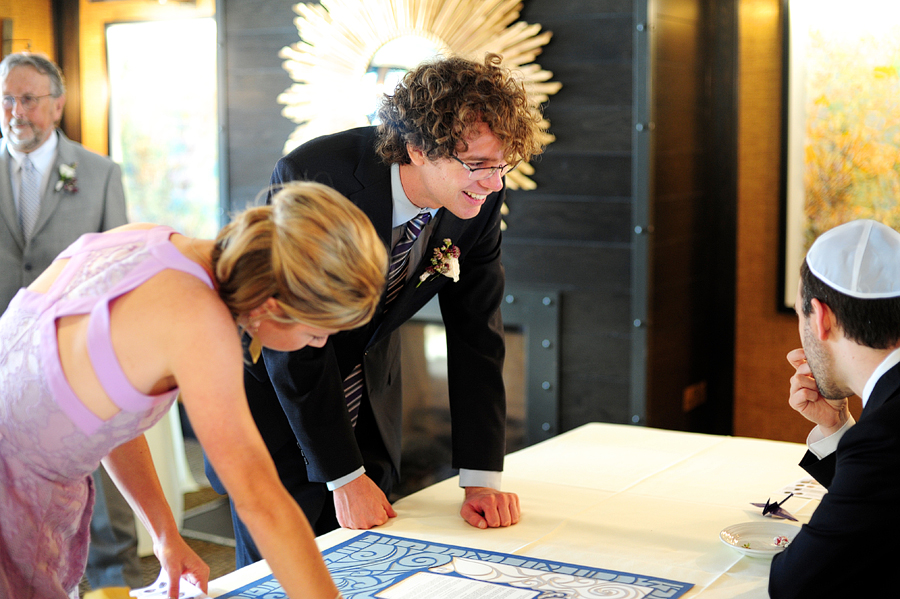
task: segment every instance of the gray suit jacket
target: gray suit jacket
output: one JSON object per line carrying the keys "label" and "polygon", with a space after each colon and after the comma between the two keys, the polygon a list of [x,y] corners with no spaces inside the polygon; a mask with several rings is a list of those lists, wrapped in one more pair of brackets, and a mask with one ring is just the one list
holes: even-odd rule
{"label": "gray suit jacket", "polygon": [[[90,152],[81,145],[69,139],[59,130],[59,140],[56,157],[42,200],[32,239],[26,243],[21,230],[15,205],[10,172],[11,159],[5,139],[0,141],[0,312],[4,311],[19,289],[30,284],[55,258],[64,249],[84,233],[99,232],[125,224],[127,220],[124,193],[120,167],[107,157]],[[76,165],[77,192],[56,189],[60,164]]]}

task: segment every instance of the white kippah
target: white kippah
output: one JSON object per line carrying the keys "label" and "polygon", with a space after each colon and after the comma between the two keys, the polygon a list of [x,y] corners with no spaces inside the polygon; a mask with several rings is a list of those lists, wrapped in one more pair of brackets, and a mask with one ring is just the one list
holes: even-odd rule
{"label": "white kippah", "polygon": [[849,296],[864,299],[900,297],[900,233],[882,223],[872,220],[856,220],[838,226],[820,235],[813,244],[805,258],[812,273],[830,287]]}

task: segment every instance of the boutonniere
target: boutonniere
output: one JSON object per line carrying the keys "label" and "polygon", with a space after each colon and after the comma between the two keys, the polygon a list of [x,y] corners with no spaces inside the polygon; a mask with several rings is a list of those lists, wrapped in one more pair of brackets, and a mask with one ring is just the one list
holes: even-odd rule
{"label": "boutonniere", "polygon": [[69,193],[75,193],[79,190],[76,185],[77,181],[76,172],[77,163],[72,163],[71,165],[61,164],[59,168],[59,179],[54,187],[56,191],[64,190]]}
{"label": "boutonniere", "polygon": [[443,245],[433,250],[433,256],[431,259],[431,264],[421,276],[417,287],[429,279],[439,275],[443,275],[453,279],[454,283],[459,280],[460,268],[458,259],[460,255],[460,251],[458,247],[452,244],[451,239],[443,239]]}

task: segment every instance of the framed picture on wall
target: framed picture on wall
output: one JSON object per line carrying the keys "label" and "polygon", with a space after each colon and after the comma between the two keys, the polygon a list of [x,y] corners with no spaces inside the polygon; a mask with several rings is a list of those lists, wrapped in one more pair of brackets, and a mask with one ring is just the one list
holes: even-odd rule
{"label": "framed picture on wall", "polygon": [[822,232],[853,219],[872,218],[900,230],[900,3],[895,0],[856,0],[850,9],[844,0],[784,0],[784,99],[782,179],[782,254],[778,304],[780,309],[793,310],[800,265],[811,244]]}

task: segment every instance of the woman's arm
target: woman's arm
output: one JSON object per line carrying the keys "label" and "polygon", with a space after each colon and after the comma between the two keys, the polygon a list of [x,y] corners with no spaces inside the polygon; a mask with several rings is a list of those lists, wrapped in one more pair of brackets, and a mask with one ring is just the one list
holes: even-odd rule
{"label": "woman's arm", "polygon": [[183,540],[161,487],[145,437],[142,435],[114,449],[103,461],[105,468],[152,537],[154,552],[164,570],[169,576],[169,597],[178,598],[179,579],[183,576],[206,592],[209,576],[209,568]]}
{"label": "woman's arm", "polygon": [[186,310],[174,329],[172,369],[181,391],[183,402],[193,428],[209,459],[227,490],[240,516],[289,598],[334,599],[339,595],[316,545],[312,531],[300,508],[284,488],[250,413],[243,387],[243,358],[236,326],[224,306],[219,310],[197,309],[196,302],[193,310]]}

